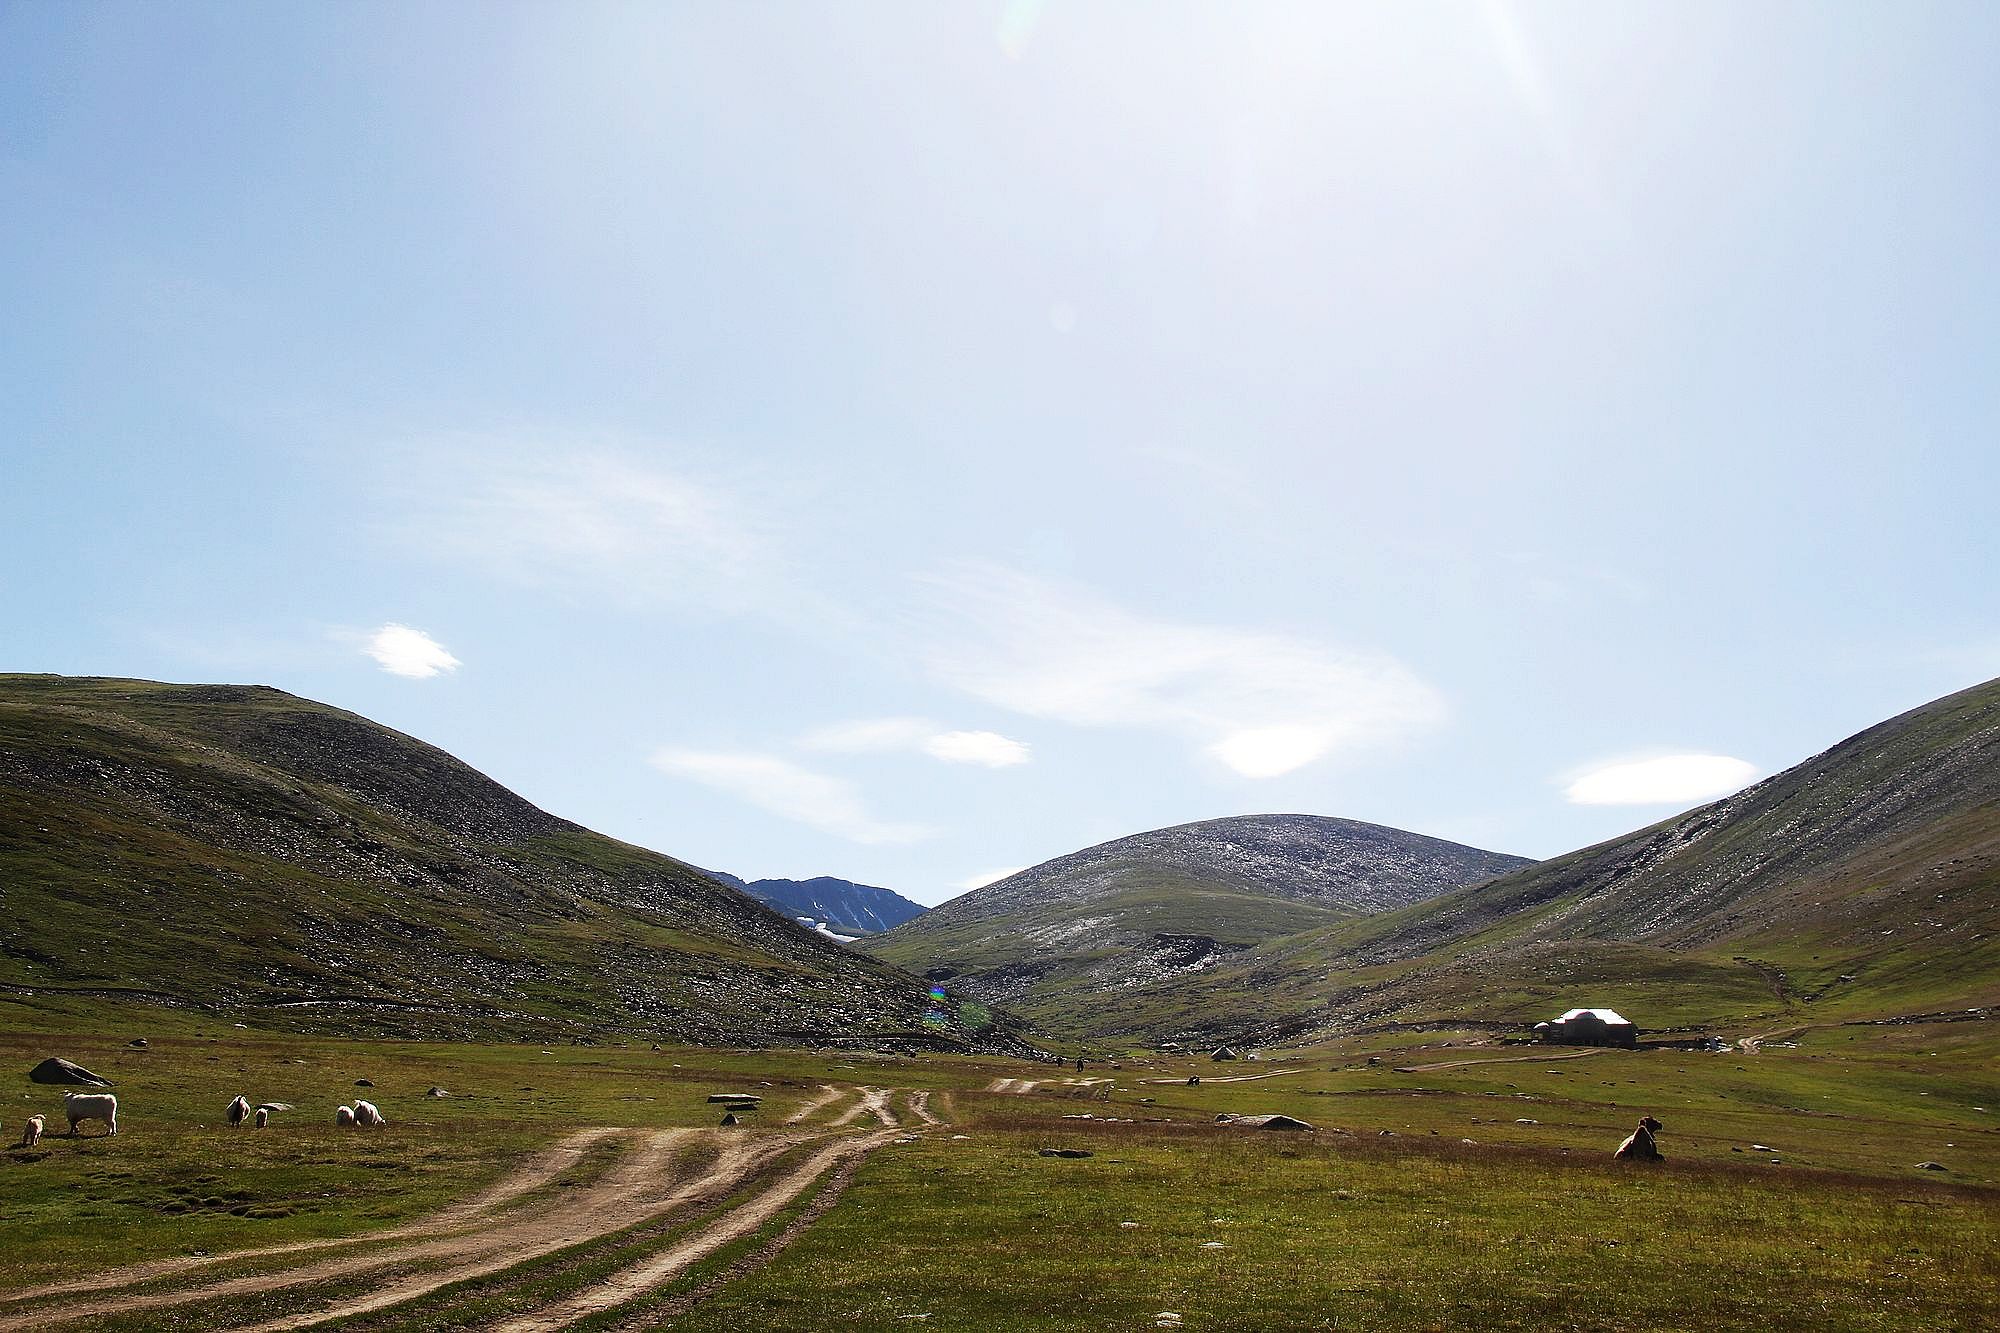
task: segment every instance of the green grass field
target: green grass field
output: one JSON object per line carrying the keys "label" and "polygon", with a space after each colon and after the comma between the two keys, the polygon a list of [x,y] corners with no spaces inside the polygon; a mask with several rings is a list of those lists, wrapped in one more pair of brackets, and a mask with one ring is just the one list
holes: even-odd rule
{"label": "green grass field", "polygon": [[[59,1328],[64,1304],[13,1305],[8,1294],[130,1263],[393,1229],[424,1219],[580,1127],[712,1128],[711,1092],[749,1089],[767,1099],[737,1142],[775,1144],[769,1164],[700,1205],[331,1327],[429,1329],[501,1326],[701,1235],[812,1148],[779,1144],[780,1122],[834,1086],[926,1091],[941,1125],[924,1126],[899,1093],[900,1120],[840,1192],[829,1174],[618,1312],[580,1319],[578,1327],[1072,1329],[1142,1328],[1172,1310],[1186,1329],[1673,1328],[1967,1329],[2000,1323],[2000,1033],[1991,1022],[1827,1027],[1751,1052],[1569,1052],[1498,1044],[1477,1032],[1383,1035],[1236,1064],[1137,1055],[1085,1071],[986,1058],[672,1048],[351,1042],[259,1032],[136,1009],[88,1037],[77,1021],[0,1006],[10,1142],[30,1109],[51,1114],[57,1136],[0,1154],[0,1323],[26,1309]],[[360,1275],[288,1292],[91,1318],[94,1329],[245,1327],[367,1292],[377,1279]],[[45,1054],[64,1054],[117,1082],[119,1137],[62,1138],[57,1090],[29,1085],[24,1072]],[[550,1209],[617,1168],[614,1154],[588,1151],[528,1199]],[[1643,1112],[1664,1120],[1664,1165],[1613,1164],[1611,1147]],[[298,1104],[264,1132],[221,1128],[222,1107],[234,1093]],[[382,1106],[391,1125],[374,1135],[335,1130],[330,1108],[360,1094]],[[1314,1134],[1219,1127],[1217,1113],[1269,1111],[1311,1121]],[[292,1260],[235,1261],[226,1272],[255,1275]],[[820,1142],[856,1132],[815,1115]],[[1083,1148],[1086,1159],[1042,1158],[1041,1147]],[[1038,1081],[1030,1091],[988,1091],[1001,1079]]]}

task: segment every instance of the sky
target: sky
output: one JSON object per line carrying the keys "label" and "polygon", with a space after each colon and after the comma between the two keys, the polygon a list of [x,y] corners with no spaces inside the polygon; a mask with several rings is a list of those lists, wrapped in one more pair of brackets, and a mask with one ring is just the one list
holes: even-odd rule
{"label": "sky", "polygon": [[1546,857],[1639,827],[1790,765],[1887,716],[1999,674],[2000,9],[1982,4],[1085,3],[149,5],[0,3],[0,670],[270,684],[360,713],[447,749],[556,814],[688,861],[752,878],[838,874],[934,903],[1010,870],[1135,831],[1232,814],[1290,810],[1363,819],[1518,854]]}

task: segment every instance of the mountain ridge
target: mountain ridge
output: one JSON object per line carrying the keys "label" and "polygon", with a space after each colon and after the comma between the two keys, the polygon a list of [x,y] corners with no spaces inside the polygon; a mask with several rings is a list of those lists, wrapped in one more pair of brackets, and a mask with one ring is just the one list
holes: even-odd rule
{"label": "mountain ridge", "polygon": [[1653,1027],[1771,1021],[1808,1015],[1878,1017],[2000,1004],[2000,679],[1899,713],[1737,793],[1634,831],[1406,909],[1262,944],[1205,978],[1167,981],[1135,1005],[1154,1011],[1145,1028],[1205,1014],[1191,1031],[1244,1033],[1242,1020],[1215,1022],[1228,989],[1256,989],[1275,1019],[1260,1029],[1275,1039],[1386,1021],[1525,1020],[1587,986],[1594,997]]}
{"label": "mountain ridge", "polygon": [[937,906],[913,921],[855,946],[1049,1025],[1054,1032],[1069,1030],[1105,994],[1215,966],[1234,952],[1307,929],[1402,905],[1530,863],[1522,858],[1355,820],[1289,813],[1225,817],[1131,834],[1041,863]]}
{"label": "mountain ridge", "polygon": [[349,712],[264,686],[182,685],[123,679],[11,674],[0,680],[0,984],[23,998],[83,992],[144,995],[182,1007],[243,1013],[281,1026],[426,1036],[639,1031],[692,1042],[1009,1042],[1007,1033],[972,1034],[933,1012],[925,984],[788,921],[671,857],[613,840],[546,813],[440,749]]}
{"label": "mountain ridge", "polygon": [[729,873],[710,870],[704,872],[795,921],[809,919],[841,932],[870,934],[882,932],[922,914],[927,909],[890,889],[825,875],[802,880],[771,878],[748,881]]}

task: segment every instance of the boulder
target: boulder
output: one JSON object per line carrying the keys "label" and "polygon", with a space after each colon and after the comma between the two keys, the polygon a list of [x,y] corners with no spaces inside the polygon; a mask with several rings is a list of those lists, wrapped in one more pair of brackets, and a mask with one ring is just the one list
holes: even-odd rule
{"label": "boulder", "polygon": [[1309,1123],[1283,1114],[1261,1114],[1239,1115],[1224,1113],[1216,1117],[1217,1123],[1230,1125],[1234,1127],[1268,1130],[1293,1131],[1311,1131],[1315,1128]]}
{"label": "boulder", "polygon": [[1089,1158],[1094,1155],[1092,1151],[1072,1148],[1045,1148],[1039,1149],[1039,1155],[1048,1158],[1078,1159]]}
{"label": "boulder", "polygon": [[430,1098],[447,1098],[453,1095],[450,1092],[438,1086],[431,1086],[425,1095]]}
{"label": "boulder", "polygon": [[1925,1161],[1917,1164],[1916,1169],[1932,1171],[1946,1171],[1949,1169],[1942,1164],[1934,1161]]}
{"label": "boulder", "polygon": [[31,1081],[39,1084],[52,1085],[107,1087],[112,1086],[109,1081],[65,1059],[57,1057],[49,1057],[34,1067],[27,1075]]}
{"label": "boulder", "polygon": [[354,1086],[359,1087],[371,1088],[375,1086],[371,1079],[365,1078],[359,1078],[354,1081]]}
{"label": "boulder", "polygon": [[754,1106],[762,1102],[759,1094],[736,1093],[708,1094],[707,1101],[711,1104],[721,1104],[737,1106]]}

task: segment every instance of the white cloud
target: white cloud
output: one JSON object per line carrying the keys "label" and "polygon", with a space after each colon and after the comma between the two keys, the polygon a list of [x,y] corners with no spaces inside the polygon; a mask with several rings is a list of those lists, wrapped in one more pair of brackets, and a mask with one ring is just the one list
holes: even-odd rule
{"label": "white cloud", "polygon": [[1030,746],[990,731],[951,731],[932,736],[925,741],[922,748],[926,754],[943,761],[999,768],[1027,763],[1030,758]]}
{"label": "white cloud", "polygon": [[935,835],[933,830],[920,825],[879,821],[870,814],[858,790],[850,782],[803,767],[783,758],[759,753],[698,751],[668,748],[658,751],[650,762],[661,771],[731,794],[779,816],[864,845],[910,843]]}
{"label": "white cloud", "polygon": [[1291,635],[1175,622],[1141,616],[1088,591],[991,566],[973,566],[931,580],[943,609],[927,659],[940,678],[982,700],[1026,714],[1080,725],[1149,728],[1185,734],[1239,775],[1262,778],[1287,773],[1328,756],[1391,742],[1442,721],[1446,709],[1438,693],[1390,657],[1343,650]]}
{"label": "white cloud", "polygon": [[878,753],[910,750],[920,752],[942,761],[998,768],[1028,763],[1031,757],[1031,746],[991,731],[944,731],[925,719],[911,717],[854,720],[820,728],[800,738],[801,748],[832,753]]}
{"label": "white cloud", "polygon": [[457,669],[462,663],[439,643],[421,630],[395,623],[382,625],[368,637],[366,651],[385,672],[409,678],[429,678]]}
{"label": "white cloud", "polygon": [[958,882],[955,887],[968,891],[984,887],[1016,874],[1030,867],[1009,867],[980,872]]}
{"label": "white cloud", "polygon": [[1687,754],[1605,764],[1583,773],[1568,784],[1564,794],[1571,803],[1589,805],[1692,804],[1735,793],[1757,779],[1761,770],[1745,760],[1721,755]]}
{"label": "white cloud", "polygon": [[403,535],[421,548],[528,584],[582,587],[589,592],[632,600],[730,598],[762,574],[770,545],[726,490],[622,450],[546,441],[468,439],[418,451],[405,461],[397,482],[404,492]]}

